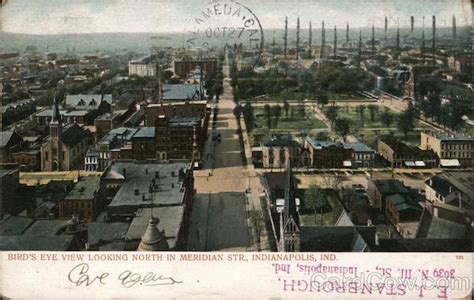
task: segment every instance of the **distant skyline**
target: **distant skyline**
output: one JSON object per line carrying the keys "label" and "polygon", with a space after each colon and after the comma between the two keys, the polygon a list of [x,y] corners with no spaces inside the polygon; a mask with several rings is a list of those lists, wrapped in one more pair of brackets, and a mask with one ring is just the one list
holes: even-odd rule
{"label": "distant skyline", "polygon": [[[152,32],[161,33],[185,31],[191,20],[198,16],[209,1],[191,0],[177,0],[173,1],[159,0],[80,0],[76,1],[62,0],[10,0],[2,8],[1,20],[2,30],[6,32],[33,34],[91,33],[108,32]],[[416,1],[396,0],[341,0],[337,1],[325,0],[314,1],[278,0],[269,1],[243,0],[239,2],[250,8],[259,19],[264,29],[283,28],[285,16],[288,16],[290,29],[296,27],[296,17],[300,17],[302,29],[308,28],[310,20],[314,29],[319,28],[324,19],[327,28],[337,27],[343,29],[348,21],[352,28],[361,27],[368,27],[373,24],[378,28],[384,28],[384,17],[388,17],[389,27],[396,27],[399,19],[401,29],[410,27],[410,16],[415,16],[415,27],[421,27],[422,15],[426,16],[425,27],[431,27],[431,16],[436,14],[438,27],[451,27],[453,14],[455,15],[458,27],[472,25],[472,6],[469,0],[421,0]]]}

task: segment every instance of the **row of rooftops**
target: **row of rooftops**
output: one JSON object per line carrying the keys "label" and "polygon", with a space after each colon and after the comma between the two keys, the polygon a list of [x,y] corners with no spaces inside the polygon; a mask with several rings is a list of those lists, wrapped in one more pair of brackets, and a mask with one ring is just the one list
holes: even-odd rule
{"label": "row of rooftops", "polygon": [[306,140],[314,149],[323,149],[329,147],[334,147],[334,146],[346,149],[351,149],[355,152],[360,153],[364,152],[369,153],[375,153],[375,150],[363,143],[348,143],[340,141],[333,142],[329,141],[319,141],[314,139],[310,137],[307,137]]}
{"label": "row of rooftops", "polygon": [[439,132],[425,132],[425,134],[427,134],[441,141],[454,141],[452,142],[458,141],[462,142],[469,141],[474,142],[474,138],[470,135],[463,133],[452,133],[437,131]]}

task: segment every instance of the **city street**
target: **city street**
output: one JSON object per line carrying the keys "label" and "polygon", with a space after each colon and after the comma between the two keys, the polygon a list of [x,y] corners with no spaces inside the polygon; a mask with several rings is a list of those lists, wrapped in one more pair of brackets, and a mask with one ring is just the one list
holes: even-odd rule
{"label": "city street", "polygon": [[246,251],[251,245],[251,237],[248,227],[245,196],[246,182],[243,172],[239,140],[237,133],[237,123],[233,114],[233,102],[229,82],[224,80],[224,93],[221,97],[218,104],[218,118],[216,126],[216,133],[221,135],[221,143],[207,141],[204,158],[204,168],[194,172],[196,193],[192,214],[187,246],[188,250],[207,251],[219,250],[234,251]]}

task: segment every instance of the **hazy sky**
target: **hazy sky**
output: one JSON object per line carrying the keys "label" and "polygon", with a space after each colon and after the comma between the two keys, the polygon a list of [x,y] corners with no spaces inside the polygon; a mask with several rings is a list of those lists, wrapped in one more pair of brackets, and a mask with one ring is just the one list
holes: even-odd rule
{"label": "hazy sky", "polygon": [[[191,0],[31,0],[9,0],[2,9],[1,19],[3,31],[10,32],[41,34],[110,32],[182,32],[193,18],[200,14],[202,8],[211,1]],[[365,27],[374,23],[376,27],[383,27],[385,14],[389,17],[389,24],[394,27],[399,17],[401,27],[408,27],[410,15],[415,16],[415,26],[420,26],[422,15],[428,16],[426,25],[431,25],[431,15],[437,15],[438,27],[451,26],[452,14],[456,16],[458,26],[471,24],[471,5],[470,0],[318,0],[308,1],[282,0],[240,0],[239,2],[250,8],[260,20],[263,29],[279,28],[283,27],[284,16],[288,16],[291,28],[296,25],[296,16],[300,16],[302,28],[306,28],[310,19],[313,23],[313,28],[318,28],[323,19],[329,28],[333,26],[344,27],[348,21],[351,27]]]}

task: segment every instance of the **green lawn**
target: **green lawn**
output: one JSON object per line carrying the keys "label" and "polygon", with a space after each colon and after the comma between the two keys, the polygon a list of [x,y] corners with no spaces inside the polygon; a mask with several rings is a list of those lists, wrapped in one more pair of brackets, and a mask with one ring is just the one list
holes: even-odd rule
{"label": "green lawn", "polygon": [[393,119],[389,129],[381,119],[381,115],[386,109],[382,107],[379,108],[374,117],[374,121],[371,120],[368,107],[364,112],[364,117],[362,122],[356,108],[357,107],[343,107],[338,110],[338,116],[350,119],[353,124],[353,129],[352,133],[357,137],[361,139],[368,144],[374,146],[377,136],[390,135],[390,134],[402,141],[412,145],[419,146],[420,142],[420,132],[429,127],[422,124],[418,121],[415,122],[415,130],[409,132],[406,139],[403,133],[397,127],[397,120],[399,113],[390,109],[390,111],[393,115]]}
{"label": "green lawn", "polygon": [[293,136],[300,134],[302,130],[306,130],[308,132],[313,129],[317,129],[328,128],[321,120],[317,119],[309,108],[306,108],[306,112],[304,118],[297,113],[295,106],[290,109],[294,109],[293,118],[291,118],[291,113],[288,114],[288,118],[286,118],[286,112],[282,109],[281,117],[277,120],[273,117],[271,117],[271,128],[268,127],[268,122],[263,107],[255,107],[254,110],[255,122],[254,127],[250,134],[251,143],[255,144],[264,139],[270,137],[272,133],[289,133]]}

